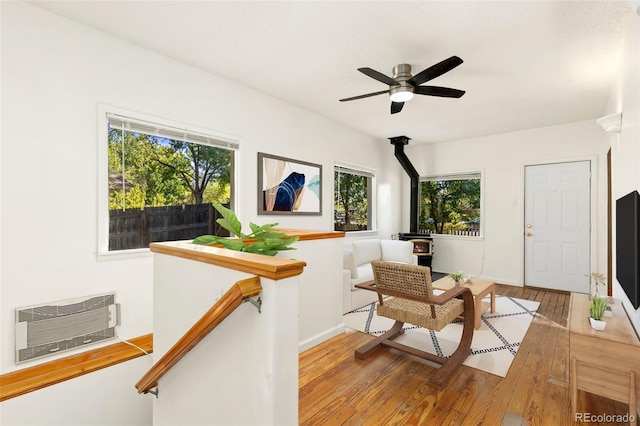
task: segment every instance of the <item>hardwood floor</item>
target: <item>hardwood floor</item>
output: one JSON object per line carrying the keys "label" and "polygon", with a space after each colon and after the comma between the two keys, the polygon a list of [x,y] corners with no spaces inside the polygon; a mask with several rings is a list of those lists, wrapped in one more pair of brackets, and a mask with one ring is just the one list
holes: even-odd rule
{"label": "hardwood floor", "polygon": [[[569,309],[569,293],[496,285],[497,294],[538,301],[540,305],[537,316],[532,323],[506,377],[502,378],[467,366],[462,366],[446,387],[439,392],[425,384],[425,379],[434,368],[410,356],[388,349],[382,349],[365,360],[355,360],[353,350],[373,338],[358,331],[348,331],[299,355],[299,424],[304,425],[506,425],[566,425],[581,424],[572,420],[568,382],[568,341],[567,320]],[[579,392],[578,412],[588,412],[592,415],[625,415],[628,411],[628,405],[584,392]],[[629,424],[591,422],[588,424]]]}

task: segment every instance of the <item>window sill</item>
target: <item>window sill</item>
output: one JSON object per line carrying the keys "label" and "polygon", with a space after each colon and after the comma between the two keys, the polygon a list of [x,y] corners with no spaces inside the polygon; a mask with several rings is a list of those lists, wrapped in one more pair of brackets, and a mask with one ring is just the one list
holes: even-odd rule
{"label": "window sill", "polygon": [[149,248],[143,248],[139,249],[135,249],[115,251],[98,251],[97,256],[97,260],[101,262],[104,261],[111,261],[131,259],[138,258],[151,257],[152,253]]}
{"label": "window sill", "polygon": [[361,231],[344,231],[345,233],[345,237],[353,236],[372,235],[377,235],[377,230],[365,230]]}

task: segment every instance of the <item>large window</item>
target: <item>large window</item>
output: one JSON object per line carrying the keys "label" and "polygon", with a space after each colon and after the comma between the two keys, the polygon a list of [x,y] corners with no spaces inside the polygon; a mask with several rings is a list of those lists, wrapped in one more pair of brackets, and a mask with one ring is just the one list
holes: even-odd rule
{"label": "large window", "polygon": [[373,172],[355,167],[343,165],[335,165],[334,172],[334,230],[339,231],[364,231],[373,229],[373,212],[372,207],[374,204],[373,193],[374,195],[374,182],[375,178]]}
{"label": "large window", "polygon": [[101,241],[101,251],[116,251],[145,248],[152,242],[191,239],[204,234],[219,234],[220,230],[215,220],[217,213],[211,204],[215,202],[230,206],[233,192],[233,171],[236,143],[195,131],[108,112],[107,117],[107,173],[102,178],[107,180],[108,194],[102,194],[108,201],[108,232],[107,241]]}
{"label": "large window", "polygon": [[441,234],[471,236],[481,236],[481,176],[479,172],[459,174],[434,176],[421,179],[420,188],[420,210],[419,223],[420,231],[435,234]]}

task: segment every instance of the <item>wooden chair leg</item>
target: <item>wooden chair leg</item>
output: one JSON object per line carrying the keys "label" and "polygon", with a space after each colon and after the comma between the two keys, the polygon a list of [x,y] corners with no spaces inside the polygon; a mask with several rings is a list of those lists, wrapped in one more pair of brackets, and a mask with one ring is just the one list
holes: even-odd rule
{"label": "wooden chair leg", "polygon": [[358,359],[364,359],[381,347],[384,341],[391,340],[395,338],[404,333],[403,328],[404,322],[399,321],[395,321],[395,322],[391,329],[364,345],[360,347],[355,350],[355,357]]}
{"label": "wooden chair leg", "polygon": [[429,384],[440,390],[445,386],[462,363],[467,359],[470,354],[471,344],[475,327],[475,318],[473,297],[470,291],[463,293],[464,311],[463,331],[459,345],[452,355],[448,359],[442,363],[441,367],[434,371],[430,376],[428,380]]}

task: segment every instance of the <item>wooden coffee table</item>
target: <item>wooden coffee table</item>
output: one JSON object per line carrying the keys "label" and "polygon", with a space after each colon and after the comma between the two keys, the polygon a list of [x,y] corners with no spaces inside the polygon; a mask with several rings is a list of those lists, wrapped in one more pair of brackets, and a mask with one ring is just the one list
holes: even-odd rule
{"label": "wooden coffee table", "polygon": [[[475,329],[479,329],[481,325],[481,316],[490,306],[491,310],[491,313],[495,313],[495,283],[492,281],[473,278],[470,283],[461,284],[461,286],[470,288],[474,299],[475,321]],[[444,277],[432,283],[433,288],[436,289],[445,291],[455,287],[455,282],[449,277]],[[483,302],[483,298],[490,293],[490,302]]]}

